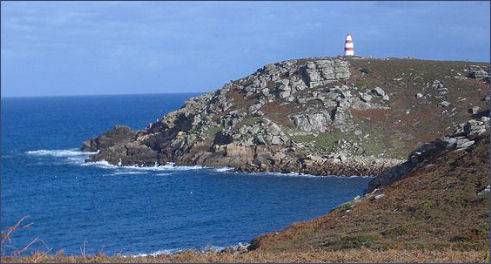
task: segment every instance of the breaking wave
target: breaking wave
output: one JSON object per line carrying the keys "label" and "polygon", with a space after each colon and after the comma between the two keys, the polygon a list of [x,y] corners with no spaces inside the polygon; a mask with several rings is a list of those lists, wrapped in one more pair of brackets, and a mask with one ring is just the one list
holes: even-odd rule
{"label": "breaking wave", "polygon": [[150,256],[155,257],[161,255],[168,255],[175,254],[189,250],[192,250],[198,252],[218,252],[229,249],[232,250],[237,250],[241,248],[246,248],[251,244],[247,243],[238,243],[238,244],[226,247],[216,246],[209,246],[203,249],[174,249],[158,250],[154,252],[148,253],[140,253],[134,254],[124,255],[121,257],[129,258],[133,258],[146,257]]}
{"label": "breaking wave", "polygon": [[[207,169],[220,173],[228,173],[232,172],[241,173],[230,167],[214,168],[199,165],[189,166],[185,166],[175,165],[175,163],[168,163],[164,165],[155,164],[154,166],[139,166],[133,165],[129,166],[115,165],[111,164],[105,160],[93,162],[86,162],[86,159],[91,155],[99,153],[97,152],[87,152],[76,149],[68,149],[52,150],[41,149],[28,151],[25,153],[32,156],[61,158],[63,163],[84,166],[91,166],[114,171],[106,175],[130,175],[146,174],[152,172],[161,172],[155,175],[165,176],[174,171],[186,171]],[[319,176],[294,172],[287,173],[277,172],[254,172],[246,174],[253,175],[287,177],[295,177],[328,178],[332,177],[337,178],[353,178],[366,177],[370,178],[371,176],[330,176]]]}
{"label": "breaking wave", "polygon": [[86,156],[98,153],[96,152],[89,152],[81,151],[77,149],[71,149],[51,150],[42,149],[40,150],[34,150],[25,152],[29,155],[38,156],[42,156],[63,157],[67,157],[82,156]]}
{"label": "breaking wave", "polygon": [[102,160],[104,161],[89,162],[85,162],[80,165],[85,166],[95,166],[100,168],[109,169],[124,169],[142,171],[180,171],[193,170],[206,169],[207,167],[197,165],[193,166],[178,166],[173,163],[168,163],[164,165],[159,165],[155,164],[154,166],[137,166],[133,165],[129,166],[115,165],[109,163],[109,162]]}
{"label": "breaking wave", "polygon": [[236,169],[229,167],[224,167],[222,168],[216,168],[215,171],[220,172],[234,171]]}

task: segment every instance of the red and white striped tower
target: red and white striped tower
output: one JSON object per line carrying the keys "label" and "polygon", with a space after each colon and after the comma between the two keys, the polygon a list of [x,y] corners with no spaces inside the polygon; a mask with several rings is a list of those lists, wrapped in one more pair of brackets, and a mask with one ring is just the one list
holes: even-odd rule
{"label": "red and white striped tower", "polygon": [[345,56],[354,56],[354,47],[351,34],[348,33],[346,37],[344,49],[345,53]]}

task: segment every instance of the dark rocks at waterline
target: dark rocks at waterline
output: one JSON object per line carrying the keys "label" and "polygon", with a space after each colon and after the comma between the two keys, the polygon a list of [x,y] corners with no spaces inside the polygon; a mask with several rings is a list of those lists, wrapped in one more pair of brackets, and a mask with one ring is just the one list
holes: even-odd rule
{"label": "dark rocks at waterline", "polygon": [[115,164],[124,166],[129,165],[148,166],[152,166],[158,163],[158,153],[147,146],[136,142],[130,142],[123,144],[117,144],[100,150],[98,154],[92,155],[89,159],[89,161],[106,161],[111,164]]}
{"label": "dark rocks at waterline", "polygon": [[100,136],[87,140],[83,144],[81,148],[82,151],[88,151],[92,152],[108,148],[115,145],[124,143],[129,142],[135,138],[136,132],[130,128],[126,126],[118,125],[111,130],[106,132]]}

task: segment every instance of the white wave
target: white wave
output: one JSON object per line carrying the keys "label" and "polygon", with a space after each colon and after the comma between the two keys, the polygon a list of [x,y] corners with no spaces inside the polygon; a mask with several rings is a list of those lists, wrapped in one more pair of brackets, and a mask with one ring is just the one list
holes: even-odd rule
{"label": "white wave", "polygon": [[92,162],[86,162],[81,165],[86,166],[94,166],[107,169],[122,169],[126,170],[151,171],[180,171],[193,170],[206,169],[207,167],[197,165],[193,166],[178,166],[173,163],[168,163],[164,165],[160,165],[156,164],[153,166],[140,166],[132,165],[130,166],[114,165],[104,160],[100,161]]}
{"label": "white wave", "polygon": [[167,250],[159,250],[154,252],[148,253],[142,253],[127,255],[123,255],[122,257],[126,258],[130,257],[131,258],[135,258],[151,256],[154,257],[161,255],[168,255],[178,253],[184,251],[183,249],[169,249]]}
{"label": "white wave", "polygon": [[316,175],[303,173],[295,172],[286,172],[288,173],[282,172],[253,172],[251,173],[245,173],[248,174],[262,176],[266,175],[267,176],[288,177],[302,177],[309,178],[322,179],[339,178],[343,179],[356,178],[374,178],[374,176],[359,176],[333,175]]}
{"label": "white wave", "polygon": [[38,156],[43,156],[62,157],[66,157],[83,156],[87,156],[92,154],[96,154],[98,152],[88,152],[82,151],[78,149],[70,149],[52,150],[43,149],[39,150],[33,150],[25,152],[29,155]]}
{"label": "white wave", "polygon": [[153,166],[128,166],[114,165],[104,160],[100,161],[92,162],[86,162],[86,159],[91,155],[99,153],[97,152],[86,152],[78,149],[74,148],[73,149],[69,149],[47,150],[49,149],[31,150],[26,152],[27,155],[49,157],[62,158],[62,162],[66,163],[79,165],[84,166],[93,166],[105,169],[115,169],[119,170],[112,175],[127,174],[144,174],[144,171],[181,171],[192,170],[207,169],[207,167],[195,165],[196,166],[178,166],[173,163],[168,163],[164,165],[160,165],[156,164]]}
{"label": "white wave", "polygon": [[120,171],[116,171],[109,174],[104,174],[107,175],[111,176],[118,175],[138,175],[145,174],[148,172],[142,171],[131,171],[124,170]]}
{"label": "white wave", "polygon": [[256,172],[248,173],[244,172],[245,174],[249,174],[253,175],[262,176],[266,175],[267,176],[286,177],[297,177],[316,178],[321,178],[322,176],[315,175],[309,174],[300,173],[296,172],[286,172],[288,173],[282,172]]}
{"label": "white wave", "polygon": [[218,252],[229,249],[232,250],[237,250],[243,247],[247,247],[251,244],[247,243],[240,243],[226,247],[218,246],[208,246],[204,248],[200,249],[195,249],[191,248],[185,249],[173,249],[159,250],[154,252],[148,253],[140,253],[128,255],[123,255],[122,257],[126,258],[130,257],[131,258],[145,257],[150,256],[155,257],[161,255],[168,255],[175,254],[186,251],[187,250],[191,250],[199,252]]}
{"label": "white wave", "polygon": [[222,172],[233,171],[234,169],[235,168],[227,167],[223,167],[221,168],[216,168],[215,171],[218,172]]}
{"label": "white wave", "polygon": [[101,168],[110,169],[114,169],[119,168],[122,166],[113,165],[108,162],[104,160],[100,161],[90,162],[88,162],[81,163],[80,165],[85,166],[93,166]]}
{"label": "white wave", "polygon": [[85,156],[78,156],[68,157],[67,156],[66,161],[68,161],[68,163],[75,164],[83,164],[88,157],[88,155],[83,155]]}
{"label": "white wave", "polygon": [[[170,162],[164,165],[155,164],[154,166],[128,166],[114,165],[104,160],[93,162],[85,162],[89,155],[97,154],[99,152],[87,152],[74,148],[72,149],[49,150],[45,149],[27,151],[27,155],[40,156],[45,156],[65,158],[65,162],[78,165],[87,166],[93,166],[105,169],[117,169],[119,170],[111,175],[136,174],[144,174],[135,172],[133,171],[185,171],[189,170],[212,169],[212,168],[198,165],[190,166],[179,166]],[[339,176],[333,175],[321,176],[292,172],[288,173],[276,172],[258,172],[248,173],[235,171],[235,169],[230,167],[213,168],[217,172],[226,172],[233,171],[237,173],[242,173],[252,175],[264,176],[293,177],[324,178],[373,178],[373,176]]]}
{"label": "white wave", "polygon": [[[368,175],[362,176],[364,175],[357,176],[353,175],[355,176],[349,176],[349,178],[374,178],[377,176],[372,176]],[[345,176],[340,176],[343,177],[347,177]]]}

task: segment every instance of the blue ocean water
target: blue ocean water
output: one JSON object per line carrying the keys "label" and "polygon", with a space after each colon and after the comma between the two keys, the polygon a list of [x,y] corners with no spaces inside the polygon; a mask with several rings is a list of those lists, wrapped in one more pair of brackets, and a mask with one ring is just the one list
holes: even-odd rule
{"label": "blue ocean water", "polygon": [[363,191],[370,179],[361,177],[344,178],[336,177],[316,177],[303,175],[258,173],[254,174],[238,173],[230,170],[195,167],[176,167],[169,165],[152,168],[118,167],[102,163],[83,163],[87,153],[78,151],[82,141],[109,129],[119,123],[142,129],[162,115],[180,107],[191,94],[170,94],[164,95],[85,96],[73,97],[9,98],[1,100],[2,114],[1,221],[2,229],[13,224],[24,216],[29,216],[24,223],[33,223],[28,229],[15,232],[5,250],[6,254],[27,244],[35,238],[42,240],[31,247],[26,253],[36,250],[48,250],[52,253],[62,250],[67,254],[80,254],[83,249],[87,255],[102,251],[109,255],[120,253],[127,255],[148,254],[186,249],[202,249],[212,247],[222,247],[248,242],[254,237],[264,233],[281,229],[294,222],[306,220],[322,215],[341,203],[350,200]]}

